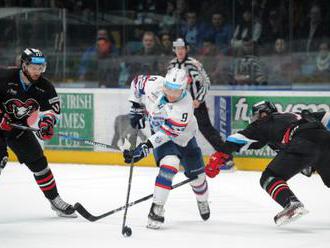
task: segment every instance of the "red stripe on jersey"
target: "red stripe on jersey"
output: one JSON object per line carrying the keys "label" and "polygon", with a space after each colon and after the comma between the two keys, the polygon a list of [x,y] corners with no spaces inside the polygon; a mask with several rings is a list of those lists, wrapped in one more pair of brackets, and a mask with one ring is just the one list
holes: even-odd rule
{"label": "red stripe on jersey", "polygon": [[186,127],[187,125],[187,123],[180,123],[175,121],[171,119],[166,119],[167,123],[168,121],[169,123],[179,127]]}

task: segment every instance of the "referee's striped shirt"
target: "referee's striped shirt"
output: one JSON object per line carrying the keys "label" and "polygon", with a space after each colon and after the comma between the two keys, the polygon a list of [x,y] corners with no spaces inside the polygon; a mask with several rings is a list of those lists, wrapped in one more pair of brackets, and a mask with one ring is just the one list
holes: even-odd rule
{"label": "referee's striped shirt", "polygon": [[173,68],[186,69],[192,81],[190,85],[189,83],[189,88],[191,95],[193,99],[202,102],[206,99],[205,98],[210,86],[210,80],[208,76],[201,63],[197,60],[191,57],[188,57],[181,62],[179,62],[177,58],[172,59],[169,63],[169,65],[167,69],[169,70]]}

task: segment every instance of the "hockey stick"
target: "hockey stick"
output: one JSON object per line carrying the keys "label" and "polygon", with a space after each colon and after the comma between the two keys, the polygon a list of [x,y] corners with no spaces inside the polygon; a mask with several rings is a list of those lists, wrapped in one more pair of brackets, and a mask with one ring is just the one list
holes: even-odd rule
{"label": "hockey stick", "polygon": [[[127,189],[126,202],[125,206],[124,211],[122,226],[122,235],[125,236],[131,236],[132,232],[131,228],[127,226],[126,227],[126,223],[128,208],[129,200],[131,188],[132,179],[134,164],[134,159],[132,155],[130,166],[129,176]],[[130,148],[130,153],[133,153],[136,147],[136,146],[138,135],[139,130],[137,126],[136,128],[136,135],[135,135],[133,143]]]}
{"label": "hockey stick", "polygon": [[[120,207],[116,209],[112,210],[100,215],[96,216],[87,211],[85,207],[83,207],[78,201],[74,206],[75,210],[83,217],[89,221],[92,222],[102,219],[106,217],[122,210],[125,209],[126,205]],[[132,202],[128,203],[128,205],[126,206],[130,207],[142,202],[143,202],[153,197],[153,194],[150,194],[146,196]],[[172,190],[188,183],[196,179],[196,178],[189,178],[176,184],[171,187],[171,191]]]}
{"label": "hockey stick", "polygon": [[[76,141],[81,143],[90,145],[102,147],[110,150],[117,151],[115,152],[121,151],[120,149],[116,149],[112,146],[107,144],[102,143],[93,141],[93,140],[82,138],[74,136],[67,135],[58,133],[57,135],[62,138],[64,139]],[[11,124],[11,126],[17,129],[27,131],[32,131],[36,132],[40,130],[39,128],[34,128],[32,127],[15,124]]]}
{"label": "hockey stick", "polygon": [[39,128],[35,128],[27,126],[20,125],[12,123],[12,124],[9,125],[17,129],[27,131],[35,131],[35,132],[40,130]]}

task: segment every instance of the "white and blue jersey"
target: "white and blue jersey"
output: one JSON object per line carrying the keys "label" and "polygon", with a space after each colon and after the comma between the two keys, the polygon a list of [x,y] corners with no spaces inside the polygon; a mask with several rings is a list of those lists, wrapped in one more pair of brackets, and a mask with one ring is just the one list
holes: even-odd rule
{"label": "white and blue jersey", "polygon": [[192,138],[197,134],[198,126],[194,114],[193,104],[191,95],[184,90],[180,99],[175,102],[168,102],[163,92],[163,86],[165,78],[160,76],[150,76],[140,75],[133,80],[131,86],[131,95],[130,93],[129,101],[143,105],[147,113],[147,117],[153,134],[149,139],[155,149],[156,148],[169,141],[171,141],[184,148]]}

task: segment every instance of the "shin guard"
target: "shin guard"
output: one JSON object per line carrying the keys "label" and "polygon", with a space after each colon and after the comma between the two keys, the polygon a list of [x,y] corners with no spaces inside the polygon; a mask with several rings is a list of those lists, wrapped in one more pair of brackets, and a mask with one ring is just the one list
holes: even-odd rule
{"label": "shin guard", "polygon": [[164,205],[167,200],[170,191],[172,186],[172,182],[174,177],[178,171],[179,165],[179,158],[175,156],[165,156],[160,162],[160,168],[159,173],[156,179],[154,192],[153,201],[155,203],[159,205]]}

